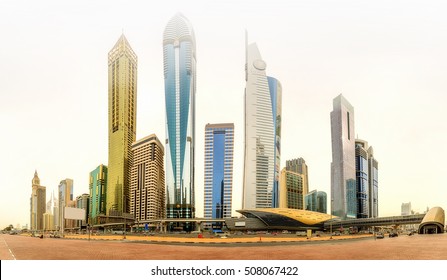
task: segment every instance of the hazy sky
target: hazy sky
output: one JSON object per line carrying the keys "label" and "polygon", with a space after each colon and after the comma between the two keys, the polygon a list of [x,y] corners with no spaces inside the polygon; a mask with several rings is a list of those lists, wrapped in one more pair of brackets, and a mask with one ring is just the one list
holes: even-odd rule
{"label": "hazy sky", "polygon": [[43,185],[47,187],[47,200],[63,178],[74,179],[74,196],[88,192],[88,174],[102,163],[107,165],[108,121],[107,54],[123,32],[138,56],[137,140],[154,132],[164,143],[165,125],[162,38],[164,28],[171,17],[180,11],[190,20],[195,31],[197,47],[196,160],[196,188],[197,216],[203,214],[203,160],[204,127],[208,123],[233,122],[235,126],[234,199],[233,210],[241,209],[243,151],[244,55],[244,31],[248,30],[249,42],[256,42],[267,65],[267,74],[278,79],[283,87],[282,145],[281,166],[289,159],[304,157],[309,167],[310,190],[317,189],[330,193],[330,173],[331,151],[330,118],[333,98],[342,93],[355,108],[355,133],[372,146],[379,164],[379,216],[400,215],[401,202],[411,202],[414,210],[422,212],[428,207],[440,206],[447,210],[447,187],[444,162],[447,157],[447,18],[445,1],[325,1],[321,0],[285,1],[281,0],[213,1],[85,1],[36,1],[0,0],[0,116],[1,124],[0,147],[0,227],[29,224],[31,181],[36,169]]}

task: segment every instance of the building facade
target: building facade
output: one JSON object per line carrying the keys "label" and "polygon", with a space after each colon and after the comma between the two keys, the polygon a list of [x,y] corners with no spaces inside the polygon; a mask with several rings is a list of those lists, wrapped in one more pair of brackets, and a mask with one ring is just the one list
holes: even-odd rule
{"label": "building facade", "polygon": [[369,181],[368,172],[369,169],[368,164],[368,146],[367,142],[362,140],[356,139],[355,157],[356,165],[356,188],[357,210],[357,218],[366,218],[370,217],[369,208],[369,190],[368,179]]}
{"label": "building facade", "polygon": [[205,127],[205,153],[204,176],[204,218],[227,218],[231,217],[232,209],[232,196],[233,174],[234,142],[234,124],[229,123],[223,124],[207,124]]}
{"label": "building facade", "polygon": [[78,229],[79,228],[86,227],[89,223],[89,215],[90,199],[90,195],[88,194],[83,194],[81,195],[76,197],[76,208],[83,209],[85,210],[85,216],[83,220],[78,220],[76,221]]}
{"label": "building facade", "polygon": [[32,192],[30,200],[30,229],[33,231],[37,231],[44,230],[44,215],[46,211],[46,187],[40,185],[40,180],[37,171],[35,171],[34,176],[32,180]]}
{"label": "building facade", "polygon": [[314,190],[305,195],[305,210],[306,210],[323,213],[326,214],[327,212],[327,196],[326,192]]}
{"label": "building facade", "polygon": [[165,185],[164,160],[164,149],[161,143],[155,133],[143,138],[132,144],[132,148],[133,158],[131,170],[131,184],[130,192],[131,204],[130,213],[136,221],[143,221],[151,219],[162,219],[166,218]]}
{"label": "building facade", "polygon": [[93,225],[99,223],[96,217],[99,215],[106,215],[106,205],[107,183],[107,176],[108,170],[107,166],[101,164],[94,170],[90,172],[89,177],[89,194],[90,194],[88,223]]}
{"label": "building facade", "polygon": [[248,44],[246,38],[246,62],[245,69],[246,73],[245,104],[245,139],[243,185],[243,209],[265,208],[276,207],[278,195],[275,191],[275,185],[276,179],[279,174],[279,163],[276,162],[280,155],[280,137],[281,133],[280,129],[281,119],[281,85],[277,80],[266,76],[266,63],[262,59],[256,43]]}
{"label": "building facade", "polygon": [[402,203],[401,208],[401,215],[403,216],[407,215],[411,215],[412,214],[411,203],[412,202],[407,202],[409,203]]}
{"label": "building facade", "polygon": [[272,199],[272,207],[275,208],[279,207],[279,179],[281,170],[280,167],[281,143],[281,129],[282,107],[282,87],[280,82],[276,79],[272,77],[267,77],[269,88],[272,106],[272,111],[274,123],[274,181]]}
{"label": "building facade", "polygon": [[302,175],[303,179],[303,194],[305,195],[309,193],[309,184],[308,167],[304,159],[300,157],[300,158],[289,160],[286,161],[286,169]]}
{"label": "building facade", "polygon": [[113,216],[123,215],[123,213],[129,213],[130,208],[129,201],[130,172],[131,152],[131,146],[136,137],[137,67],[137,57],[124,35],[122,35],[108,54],[108,162],[106,210],[108,215]]}
{"label": "building facade", "polygon": [[331,209],[333,215],[340,217],[342,219],[356,218],[357,214],[356,200],[356,180],[355,157],[355,141],[354,118],[354,108],[341,94],[333,99],[333,110],[330,115],[331,117],[331,131],[332,151],[331,174],[331,196],[333,209]]}
{"label": "building facade", "polygon": [[61,180],[58,189],[58,198],[59,208],[58,206],[59,212],[58,216],[60,221],[58,223],[61,231],[64,231],[64,229],[73,228],[76,226],[75,221],[71,220],[65,219],[65,207],[74,207],[75,203],[73,195],[73,179],[68,179]]}
{"label": "building facade", "polygon": [[163,35],[163,51],[166,113],[166,140],[165,144],[166,162],[166,177],[167,217],[172,218],[176,217],[191,218],[195,216],[194,188],[194,171],[195,113],[196,73],[196,55],[195,36],[190,22],[181,14],[177,14],[168,22]]}
{"label": "building facade", "polygon": [[304,184],[303,175],[283,168],[281,172],[280,185],[280,199],[279,208],[283,208],[296,209],[304,210],[304,196],[303,192]]}

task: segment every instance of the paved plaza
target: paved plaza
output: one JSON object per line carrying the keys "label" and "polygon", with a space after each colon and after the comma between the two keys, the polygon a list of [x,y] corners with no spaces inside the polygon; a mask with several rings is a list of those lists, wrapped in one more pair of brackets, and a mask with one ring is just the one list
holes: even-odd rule
{"label": "paved plaza", "polygon": [[348,238],[338,237],[331,240],[323,237],[310,239],[293,237],[261,237],[256,237],[217,239],[200,239],[200,244],[198,238],[176,237],[155,237],[142,237],[138,238],[127,236],[125,240],[120,236],[98,237],[93,237],[89,240],[84,236],[80,236],[76,239],[72,238],[41,238],[17,235],[8,235],[2,234],[0,238],[0,260],[150,260],[447,260],[447,234],[429,235],[400,236],[393,238],[375,239],[371,236],[359,238]]}

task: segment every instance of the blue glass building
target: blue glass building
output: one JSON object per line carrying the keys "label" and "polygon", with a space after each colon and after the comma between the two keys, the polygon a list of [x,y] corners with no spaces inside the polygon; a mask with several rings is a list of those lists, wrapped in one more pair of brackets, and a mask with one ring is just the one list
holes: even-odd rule
{"label": "blue glass building", "polygon": [[205,187],[204,196],[204,218],[227,218],[231,217],[232,190],[233,172],[234,142],[234,124],[226,123],[228,124],[207,124],[205,127],[205,170],[204,183]]}
{"label": "blue glass building", "polygon": [[[191,218],[195,216],[194,195],[194,164],[195,114],[196,70],[195,38],[191,23],[181,14],[176,14],[168,23],[164,31],[163,40],[164,77],[165,87],[166,122],[166,140],[165,144],[166,166],[166,188],[167,218]],[[190,225],[179,225],[188,231]]]}
{"label": "blue glass building", "polygon": [[281,139],[281,124],[282,102],[282,87],[280,82],[276,79],[268,76],[267,78],[268,82],[271,100],[272,108],[272,115],[274,119],[274,142],[274,179],[273,183],[272,204],[272,208],[276,208],[279,207],[279,187],[280,167],[280,163],[281,145],[280,147]]}

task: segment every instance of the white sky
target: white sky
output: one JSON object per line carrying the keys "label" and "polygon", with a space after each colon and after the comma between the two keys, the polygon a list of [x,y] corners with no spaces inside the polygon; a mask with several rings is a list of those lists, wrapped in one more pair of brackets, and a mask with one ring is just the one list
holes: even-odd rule
{"label": "white sky", "polygon": [[63,178],[74,179],[74,196],[88,192],[88,176],[100,163],[107,164],[107,93],[107,55],[123,31],[139,58],[138,77],[137,139],[155,133],[163,142],[165,138],[164,86],[162,68],[162,33],[169,19],[180,11],[192,22],[197,41],[196,190],[197,215],[203,214],[203,154],[204,128],[207,123],[235,122],[234,210],[241,208],[243,151],[244,55],[244,33],[247,28],[250,42],[256,42],[267,65],[267,74],[280,80],[283,88],[282,167],[287,159],[303,157],[309,166],[310,188],[330,192],[330,168],[331,156],[330,115],[333,98],[342,93],[355,108],[355,130],[357,135],[372,145],[379,163],[379,212],[380,216],[399,215],[401,203],[411,201],[414,210],[422,212],[428,207],[440,206],[447,210],[447,191],[444,162],[447,157],[447,93],[447,5],[440,1],[325,1],[321,0],[173,1],[36,1],[0,0],[0,119],[1,124],[0,147],[0,227],[29,224],[29,200],[31,193],[31,181],[37,168],[42,185],[47,186],[47,200]]}

